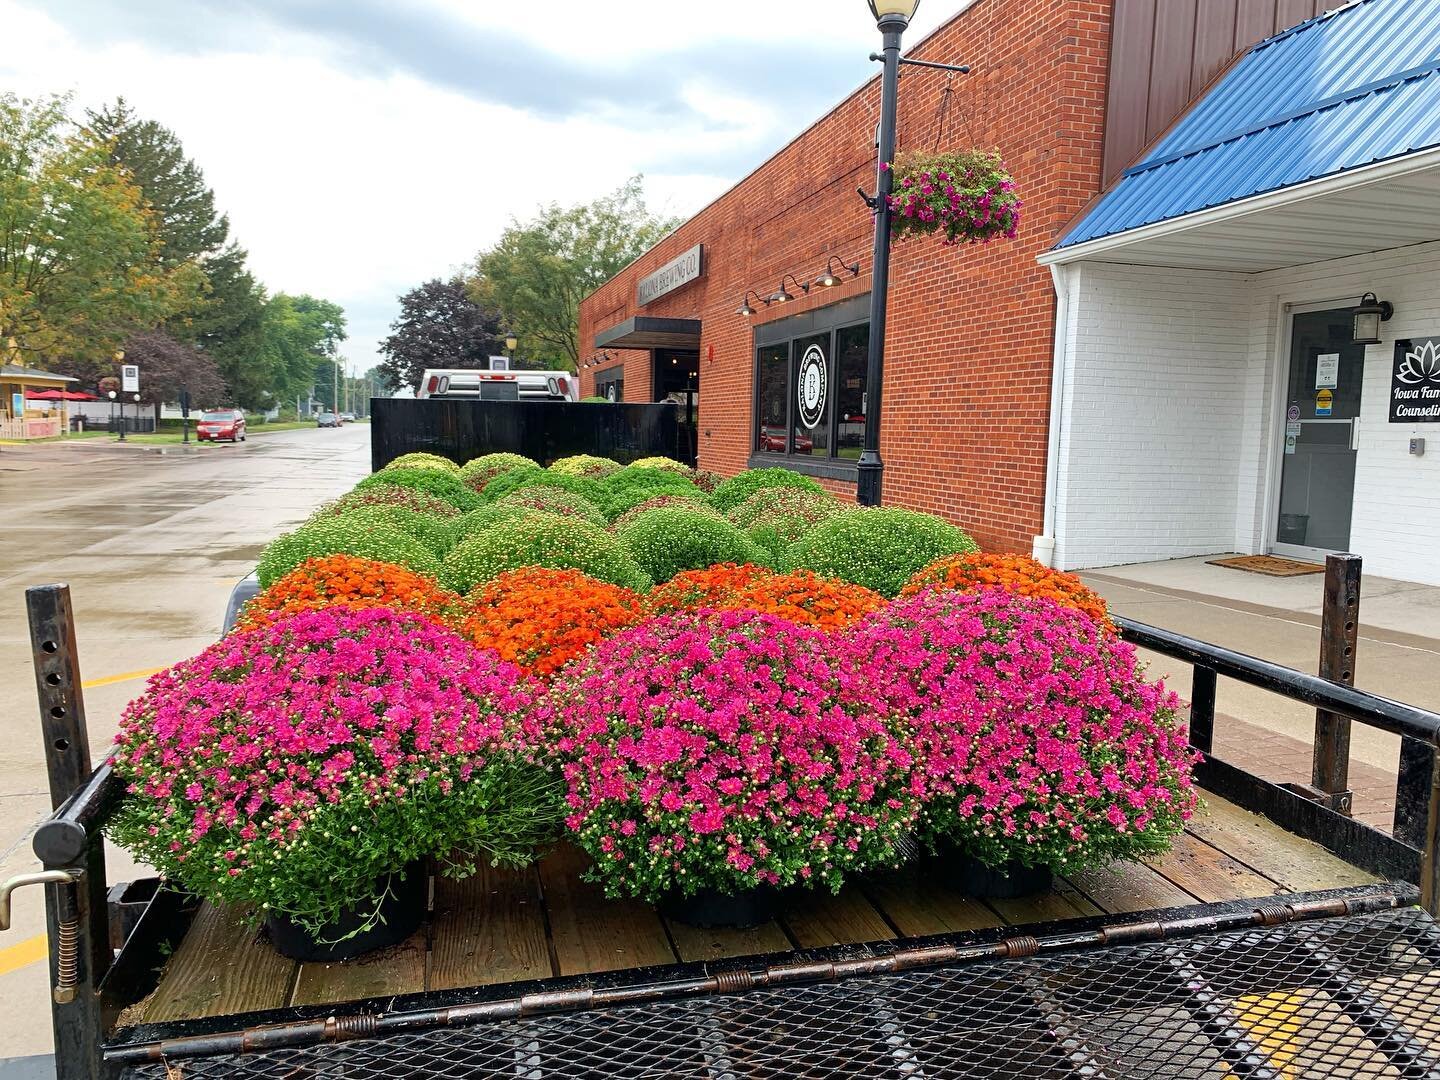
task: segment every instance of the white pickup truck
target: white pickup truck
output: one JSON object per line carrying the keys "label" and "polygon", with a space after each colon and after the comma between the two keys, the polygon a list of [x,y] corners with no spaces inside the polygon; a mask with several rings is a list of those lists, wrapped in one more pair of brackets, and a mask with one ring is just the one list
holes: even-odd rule
{"label": "white pickup truck", "polygon": [[424,372],[416,393],[417,398],[450,397],[495,401],[558,400],[579,401],[579,381],[577,375],[563,371],[500,370],[492,369],[428,369]]}

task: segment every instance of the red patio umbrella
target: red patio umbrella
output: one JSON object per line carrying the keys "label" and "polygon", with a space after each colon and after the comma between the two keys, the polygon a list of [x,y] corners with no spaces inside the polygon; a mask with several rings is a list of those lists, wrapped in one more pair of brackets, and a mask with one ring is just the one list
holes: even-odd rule
{"label": "red patio umbrella", "polygon": [[82,392],[76,392],[61,390],[46,390],[44,391],[27,391],[25,395],[27,400],[61,401],[90,401],[99,400],[96,396]]}

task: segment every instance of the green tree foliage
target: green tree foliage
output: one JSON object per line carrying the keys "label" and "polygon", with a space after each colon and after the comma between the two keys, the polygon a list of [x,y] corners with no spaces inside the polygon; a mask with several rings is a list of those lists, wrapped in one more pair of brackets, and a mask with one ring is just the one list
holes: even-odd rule
{"label": "green tree foliage", "polygon": [[380,367],[389,386],[416,388],[425,370],[431,368],[482,368],[488,366],[488,356],[501,354],[504,349],[500,317],[497,313],[476,303],[468,293],[464,281],[458,278],[447,281],[436,279],[426,282],[400,297],[401,315],[391,326],[393,333],[379,345],[386,358]]}
{"label": "green tree foliage", "polygon": [[139,366],[142,372],[141,389],[142,401],[150,404],[178,401],[181,389],[189,389],[194,409],[220,406],[229,402],[227,386],[213,357],[185,343],[178,341],[163,330],[141,331],[125,340],[125,361]]}
{"label": "green tree foliage", "polygon": [[509,328],[521,338],[521,352],[534,367],[576,370],[579,362],[578,303],[674,229],[676,220],[654,217],[644,203],[643,179],[636,175],[611,194],[590,203],[566,208],[551,204],[529,222],[512,221],[495,246],[479,254],[469,291],[478,304],[498,311]]}
{"label": "green tree foliage", "polygon": [[160,236],[139,188],[110,160],[108,144],[88,129],[76,129],[67,119],[65,98],[30,101],[0,94],[0,342],[13,337],[19,350],[40,359],[68,358],[70,372],[98,376],[111,370],[110,352],[133,330],[153,327],[194,299],[202,284],[190,264],[168,271],[159,263]]}
{"label": "green tree foliage", "polygon": [[338,305],[306,295],[292,297],[281,292],[264,303],[261,322],[261,340],[256,363],[238,365],[229,378],[237,400],[246,407],[259,408],[309,395],[313,387],[318,389],[321,400],[329,401],[335,346],[344,336],[345,321],[343,311]]}
{"label": "green tree foliage", "polygon": [[208,286],[204,296],[187,316],[188,337],[216,361],[237,402],[251,407],[266,393],[268,384],[260,364],[265,341],[266,292],[246,266],[247,251],[232,242],[205,262]]}

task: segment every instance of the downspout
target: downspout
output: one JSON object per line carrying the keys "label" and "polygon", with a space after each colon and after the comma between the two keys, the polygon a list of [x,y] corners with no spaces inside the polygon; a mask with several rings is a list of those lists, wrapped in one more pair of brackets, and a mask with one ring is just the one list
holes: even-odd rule
{"label": "downspout", "polygon": [[1052,368],[1044,508],[1042,534],[1034,538],[1032,553],[1034,558],[1046,566],[1053,566],[1056,539],[1061,431],[1066,381],[1067,347],[1069,324],[1069,290],[1071,273],[1068,267],[1060,264],[1050,264],[1052,281],[1057,296],[1054,322]]}

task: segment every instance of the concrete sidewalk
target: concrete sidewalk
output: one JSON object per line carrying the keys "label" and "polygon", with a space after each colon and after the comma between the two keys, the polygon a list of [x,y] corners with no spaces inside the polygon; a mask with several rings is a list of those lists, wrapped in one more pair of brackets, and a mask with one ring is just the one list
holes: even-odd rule
{"label": "concrete sidewalk", "polygon": [[[1201,558],[1105,568],[1080,575],[1109,602],[1116,613],[1308,672],[1317,671],[1323,574],[1279,578],[1210,565]],[[1356,659],[1356,686],[1440,712],[1440,588],[1369,576],[1362,581],[1360,641]],[[1271,780],[1309,782],[1314,710],[1261,690],[1222,680],[1217,693],[1216,754]],[[1397,738],[1355,724],[1352,733],[1351,781],[1357,817],[1388,830],[1391,824],[1399,747]],[[1167,658],[1146,653],[1153,675],[1160,676],[1184,698],[1189,692],[1189,667]]]}

